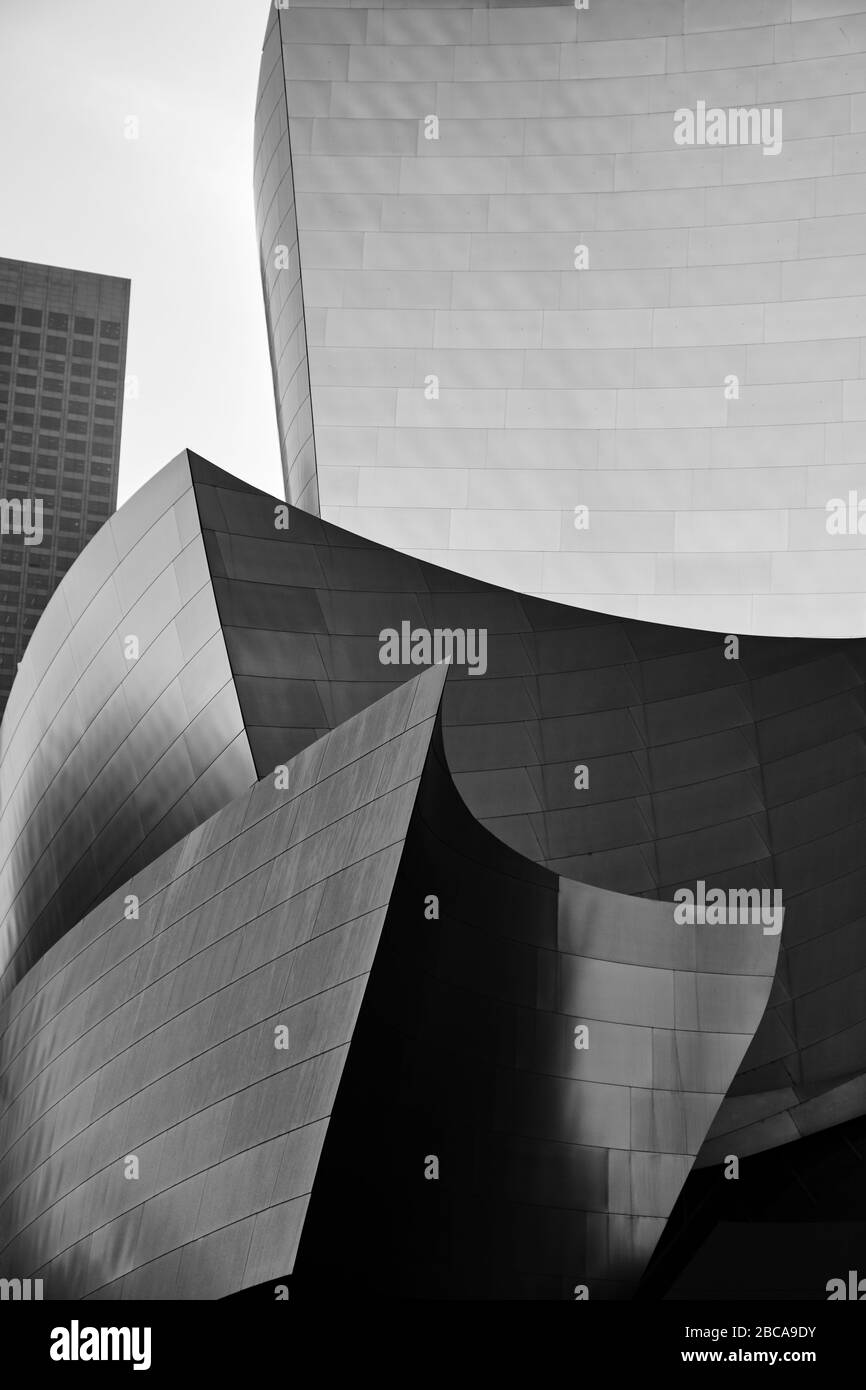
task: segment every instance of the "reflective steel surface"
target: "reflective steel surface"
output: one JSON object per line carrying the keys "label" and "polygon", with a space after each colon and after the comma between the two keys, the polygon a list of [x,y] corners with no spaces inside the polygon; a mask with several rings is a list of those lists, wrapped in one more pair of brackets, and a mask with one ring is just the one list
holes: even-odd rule
{"label": "reflective steel surface", "polygon": [[[286,480],[290,500],[356,532],[480,579],[582,606],[684,625],[778,634],[864,635],[863,534],[828,535],[826,502],[866,487],[866,394],[860,344],[866,329],[866,266],[863,257],[866,19],[861,1],[590,0],[527,0],[515,5],[473,0],[354,4],[301,3],[269,13],[255,130],[257,222]],[[739,142],[736,132],[677,144],[678,112],[698,113],[753,111],[772,144]],[[588,529],[574,529],[579,505],[591,511]]]}
{"label": "reflective steel surface", "polygon": [[[271,907],[261,869],[286,848],[305,889],[367,855],[380,801],[394,858],[374,905],[354,911],[368,889],[347,874],[345,922],[377,911],[375,969],[349,1011],[352,1053],[331,1109],[333,1138],[290,1200],[314,1194],[298,1253],[297,1288],[314,1292],[328,1267],[355,1268],[337,1233],[349,1222],[363,1247],[369,1212],[346,1212],[345,1165],[357,1163],[374,1189],[401,1194],[375,1258],[404,1262],[408,1295],[562,1297],[585,1282],[602,1298],[631,1294],[674,1208],[686,1210],[701,1173],[731,1150],[747,1156],[864,1113],[862,991],[863,642],[742,638],[734,654],[727,636],[603,616],[490,587],[380,546],[291,507],[284,530],[278,502],[187,451],[130,501],[82,556],[41,620],[1,727],[3,951],[7,963],[3,1045],[7,1255],[38,1270],[53,1264],[62,1288],[157,1290],[216,1297],[290,1273],[299,1231],[253,1264],[179,1208],[177,1243],[162,1248],[131,1213],[190,1180],[195,1209],[216,1150],[192,1173],[168,1165],[148,1190],[110,1170],[196,1113],[198,1092],[221,1102],[252,1084],[257,1049],[235,1042],[204,990],[244,991],[245,928]],[[485,672],[460,659],[428,673],[443,686],[439,728],[422,778],[417,746],[377,753],[385,710],[403,709],[420,667],[405,658],[383,664],[383,630],[485,632]],[[754,925],[677,925],[673,894],[700,879],[710,888],[780,890],[786,910],[781,938]],[[268,823],[252,811],[286,763],[290,809]],[[285,975],[264,970],[259,1023],[284,1004]],[[349,1137],[373,1113],[388,1140],[356,1155]],[[412,1141],[440,1160],[449,1180],[425,1178]],[[255,1204],[236,1218],[241,1246],[269,1206]],[[383,797],[391,776],[415,788],[404,803]],[[290,953],[298,942],[279,912],[272,930]],[[141,898],[140,919],[122,917],[129,893]],[[320,1022],[310,1021],[310,1056],[318,1055]],[[429,894],[439,897],[439,918],[423,916]],[[331,787],[294,802],[311,780]],[[574,1047],[575,1029],[587,1025],[589,1046]],[[140,637],[138,658],[125,658],[128,637]]]}
{"label": "reflective steel surface", "polygon": [[[426,673],[291,760],[285,788],[265,778],[125,884],[43,956],[0,1008],[0,1035],[5,1083],[0,1187],[0,1268],[41,1270],[48,1298],[216,1298],[290,1271],[311,1185],[387,907],[438,706],[444,669]],[[124,916],[130,893],[139,900],[138,917]]]}
{"label": "reflective steel surface", "polygon": [[34,632],[13,687],[0,728],[0,992],[7,990],[57,937],[138,867],[146,864],[256,779],[213,597],[186,455],[181,455],[162,470],[101,528],[58,587]]}

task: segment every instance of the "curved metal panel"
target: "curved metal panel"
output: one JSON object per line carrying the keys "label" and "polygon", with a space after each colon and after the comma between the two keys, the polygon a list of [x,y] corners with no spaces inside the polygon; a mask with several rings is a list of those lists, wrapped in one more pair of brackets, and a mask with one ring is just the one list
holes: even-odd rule
{"label": "curved metal panel", "polygon": [[281,35],[283,10],[274,6],[271,10],[263,48],[256,105],[254,165],[256,222],[259,241],[260,267],[274,383],[278,430],[283,458],[289,460],[286,476],[288,495],[310,511],[318,513],[318,485],[309,378],[306,319],[301,271]]}
{"label": "curved metal panel", "polygon": [[[272,264],[277,241],[292,247],[291,265],[265,279],[272,323],[302,274],[319,494],[311,487],[305,374],[299,337],[271,329],[276,395],[305,410],[303,431],[281,428],[289,498],[348,529],[492,583],[643,618],[738,631],[862,635],[866,630],[862,577],[864,536],[849,524],[845,538],[828,535],[826,503],[864,490],[864,390],[859,345],[866,323],[862,234],[864,159],[858,125],[866,84],[866,27],[861,14],[840,18],[820,5],[719,5],[700,0],[620,0],[588,6],[533,0],[515,6],[465,0],[446,5],[293,5],[280,13],[287,117],[267,124],[268,158],[256,171],[259,204],[273,199],[272,147],[282,140],[286,219],[259,217],[262,260]],[[278,26],[271,15],[262,82],[272,82]],[[589,528],[574,529],[578,505],[591,511]],[[301,268],[293,262],[296,218]]]}
{"label": "curved metal panel", "polygon": [[[325,1143],[298,1254],[292,1295],[323,1295],[335,1286],[373,1287],[380,1298],[573,1299],[580,1284],[593,1300],[629,1297],[643,1271],[725,1091],[762,1016],[772,981],[779,944],[749,926],[730,927],[724,944],[672,919],[672,907],[585,887],[532,864],[480,828],[457,796],[437,737],[418,794],[418,802]],[[428,894],[436,894],[438,915],[430,921]]]}
{"label": "curved metal panel", "polygon": [[[44,1278],[49,1297],[215,1298],[289,1275],[301,1296],[366,1270],[380,1297],[570,1297],[577,1281],[596,1299],[628,1296],[649,1256],[767,999],[778,943],[735,928],[723,951],[672,920],[671,907],[584,888],[526,860],[479,827],[459,798],[444,760],[438,714],[446,667],[426,672],[338,728],[175,845],[49,950],[2,1006],[0,1025],[6,1084],[0,1178],[0,1266],[11,1275]],[[588,1047],[575,1049],[577,1027],[588,1028]],[[375,1117],[375,1142],[358,1142]],[[424,1181],[431,1160],[436,1162],[435,1188]]]}
{"label": "curved metal panel", "polygon": [[290,761],[285,780],[265,779],[194,831],[119,890],[46,953],[0,1008],[0,1045],[4,1066],[3,1142],[0,1158],[0,1267],[12,1277],[29,1268],[45,1281],[47,1298],[216,1298],[290,1271],[318,1158],[384,919],[436,716],[445,670],[423,674]]}
{"label": "curved metal panel", "polygon": [[229,665],[205,558],[188,461],[184,453],[164,468],[108,521],[65,576],[38,623],[13,686],[0,730],[0,992],[7,991],[49,945],[116,886],[256,779]]}
{"label": "curved metal panel", "polygon": [[[783,947],[771,1005],[717,1121],[720,1133],[753,1126],[742,1151],[784,1141],[816,1121],[790,1114],[807,1101],[817,1115],[861,1113],[857,1077],[866,1070],[859,978],[866,967],[866,938],[861,928],[863,875],[862,823],[866,807],[866,650],[859,640],[739,638],[734,660],[727,636],[596,614],[498,589],[382,547],[292,508],[288,531],[274,532],[272,498],[235,490],[229,478],[193,460],[205,543],[240,702],[259,773],[413,673],[412,664],[382,665],[380,634],[387,629],[461,629],[487,632],[484,678],[455,663],[447,684],[443,714],[446,751],[456,784],[474,816],[518,852],[586,885],[670,901],[683,886],[780,891],[785,909]],[[575,787],[578,766],[588,770],[588,786]]]}
{"label": "curved metal panel", "polygon": [[[275,501],[193,455],[172,465],[115,517],[107,538],[83,553],[80,584],[59,590],[32,642],[32,669],[22,668],[3,727],[5,887],[13,972],[74,926],[76,909],[120,888],[125,855],[141,866],[187,833],[186,806],[203,815],[327,734],[340,744],[342,726],[419,670],[404,650],[395,664],[382,664],[385,628],[485,632],[484,675],[465,660],[451,664],[442,702],[443,752],[467,811],[466,845],[481,836],[492,857],[514,855],[531,883],[580,880],[559,890],[558,1003],[525,1005],[609,1028],[602,1053],[548,1084],[548,1125],[555,1090],[578,1123],[573,1143],[609,1152],[605,1181],[619,1196],[574,1206],[587,1240],[586,1275],[615,1296],[632,1286],[712,1121],[700,1162],[712,1161],[732,1133],[746,1153],[860,1112],[866,1053],[858,978],[866,967],[861,918],[863,785],[866,762],[863,642],[742,638],[733,660],[725,637],[590,613],[494,588],[385,548],[292,508],[287,531],[275,526]],[[698,955],[678,957],[663,930],[675,891],[700,879],[713,888],[781,890],[786,922],[773,993],[744,1058],[765,997],[767,940],[753,930],[751,954],[732,926],[688,928]],[[206,779],[184,799],[195,708],[218,676],[237,724],[203,721],[204,752],[240,745],[248,761],[223,782]],[[491,967],[506,982],[522,975],[508,943],[490,941],[484,962],[465,963],[466,986],[484,995]],[[203,662],[186,697],[149,725],[148,712],[198,651]],[[152,782],[134,758],[150,751],[153,727],[165,744]],[[149,635],[138,664],[115,659],[126,636]],[[94,748],[111,770],[100,800],[88,775]],[[547,1251],[537,1269],[540,1281],[571,1278],[573,1262],[551,1269]],[[426,1041],[427,1073],[454,1065]],[[99,850],[91,874],[77,865],[91,836]],[[529,1050],[528,1073],[545,1073],[547,1053]],[[526,976],[548,991],[541,953]],[[169,654],[147,662],[165,629]],[[615,1116],[643,1141],[623,1143]],[[19,986],[25,999],[38,978],[32,969]],[[601,1102],[605,1085],[622,1092]],[[580,1103],[566,1098],[579,1081]]]}

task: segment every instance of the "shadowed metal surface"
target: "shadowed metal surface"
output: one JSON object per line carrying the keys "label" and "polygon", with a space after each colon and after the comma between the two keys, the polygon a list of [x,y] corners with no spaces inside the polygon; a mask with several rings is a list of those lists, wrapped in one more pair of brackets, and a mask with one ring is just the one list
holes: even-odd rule
{"label": "shadowed metal surface", "polygon": [[[478,825],[458,797],[444,760],[437,717],[446,669],[425,672],[310,746],[287,765],[284,789],[268,776],[148,867],[45,953],[0,1010],[5,1145],[0,1156],[0,1269],[45,1279],[48,1298],[215,1298],[292,1274],[301,1295],[365,1272],[380,1297],[569,1298],[578,1281],[597,1299],[629,1296],[649,1257],[767,1000],[778,943],[735,927],[725,946],[673,923],[670,906],[584,888],[522,858]],[[433,1189],[422,1170],[431,1151],[443,1167]],[[436,889],[442,915],[425,919],[426,890]],[[575,1027],[586,1023],[590,1046],[574,1050]],[[277,1028],[287,1028],[285,1048],[274,1046]],[[363,1140],[375,1118],[375,1143]]]}
{"label": "shadowed metal surface", "polygon": [[[201,823],[217,798],[221,805],[404,682],[418,667],[381,664],[380,632],[401,625],[487,630],[487,670],[476,676],[459,664],[450,666],[441,711],[444,757],[470,816],[537,871],[580,881],[571,893],[591,929],[573,953],[584,958],[577,976],[602,981],[616,1024],[661,1030],[651,1073],[622,1071],[623,1085],[648,1095],[629,1101],[629,1123],[667,1154],[669,1174],[648,1186],[619,1158],[618,1191],[633,1191],[646,1234],[625,1241],[624,1265],[643,1259],[684,1175],[726,1090],[702,1163],[717,1157],[716,1140],[735,1131],[743,1152],[786,1142],[807,1128],[862,1111],[860,1078],[866,1068],[860,980],[866,964],[862,927],[864,759],[863,642],[742,638],[737,660],[725,659],[725,637],[593,614],[487,586],[377,545],[292,508],[287,531],[275,527],[276,501],[189,453],[161,473],[113,519],[117,549],[87,548],[77,591],[89,615],[89,627],[65,610],[62,585],[33,640],[34,670],[22,669],[4,726],[0,785],[13,787],[4,822],[7,978],[70,930],[96,901],[120,890],[123,864],[142,865],[166,845],[150,832],[155,808],[159,833],[175,844],[188,830],[185,807]],[[674,1015],[616,1017],[617,980],[629,998],[632,968],[653,966],[601,905],[606,892],[666,921],[675,889],[701,878],[720,888],[780,888],[786,909],[784,938],[769,1004],[742,1063],[739,1051],[752,1032],[766,961],[740,964],[734,928],[689,928],[716,965],[661,955],[655,966],[660,1000],[674,990]],[[211,679],[236,711],[229,721],[202,719],[203,747],[218,762],[228,743],[245,754],[200,800],[190,798],[185,740],[190,711],[176,702],[161,735],[160,796],[144,796],[145,816],[133,815],[141,788],[119,762],[102,813],[123,807],[123,835],[110,834],[86,875],[78,865],[83,846],[94,844],[88,747],[105,756],[146,731],[145,711],[184,669],[183,658],[210,641],[192,696],[201,701]],[[175,545],[189,558],[194,581],[172,579],[165,603],[146,611],[183,628],[164,661],[146,663],[155,635],[130,670],[121,640],[142,625],[129,619]],[[702,1063],[693,1065],[686,1043],[659,1040],[678,1030],[731,1035],[728,1043],[701,1041]],[[119,649],[93,683],[77,673],[83,652]],[[725,978],[755,969],[741,1012]],[[681,971],[707,975],[691,998],[675,994]],[[108,677],[133,684],[134,704],[112,699]],[[59,671],[75,697],[51,703]],[[574,770],[586,764],[589,788],[575,788]],[[45,897],[40,865],[52,865]],[[162,517],[170,540],[156,540]],[[624,1156],[613,1133],[606,1145]]]}
{"label": "shadowed metal surface", "polygon": [[[574,1299],[576,1285],[585,1285],[592,1300],[629,1298],[661,1233],[711,1121],[764,1011],[779,945],[741,925],[724,942],[673,922],[671,907],[585,887],[531,864],[483,830],[459,801],[437,735],[425,771],[381,940],[341,1083],[298,1253],[292,1294],[325,1297],[336,1282],[387,1297],[492,1299]],[[425,917],[426,894],[437,893],[438,919]],[[577,1050],[574,1037],[581,1024],[588,1028],[587,1047]],[[424,1177],[431,1157],[439,1164],[436,1180]],[[361,1140],[375,1115],[375,1138]]]}
{"label": "shadowed metal surface", "polygon": [[[725,659],[726,636],[608,617],[486,586],[389,550],[293,509],[289,530],[274,538],[273,499],[233,488],[194,459],[205,544],[244,719],[259,772],[273,764],[286,737],[299,746],[414,670],[379,663],[379,633],[409,620],[414,627],[487,628],[489,665],[482,678],[454,665],[447,681],[443,716],[446,753],[457,787],[475,817],[518,852],[584,884],[670,901],[681,886],[780,889],[785,907],[784,938],[770,1006],[713,1132],[736,1130],[740,1153],[789,1139],[826,1117],[860,1113],[866,1046],[860,983],[866,964],[861,895],[866,882],[861,832],[866,808],[866,651],[863,641],[740,637],[737,660]],[[575,791],[575,766],[590,768],[589,788]]]}

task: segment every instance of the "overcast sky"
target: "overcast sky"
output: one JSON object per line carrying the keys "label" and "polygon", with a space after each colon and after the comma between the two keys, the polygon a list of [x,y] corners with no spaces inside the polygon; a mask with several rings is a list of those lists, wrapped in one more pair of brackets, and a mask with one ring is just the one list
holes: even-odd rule
{"label": "overcast sky", "polygon": [[[266,0],[0,0],[0,129],[2,133],[2,196],[0,200],[0,255],[129,277],[133,283],[127,372],[139,378],[140,396],[125,403],[119,493],[120,503],[186,445],[222,467],[282,496],[277,433],[255,236],[252,179],[253,120],[260,54],[268,13]],[[125,139],[125,123],[131,115],[139,121],[139,139]]]}

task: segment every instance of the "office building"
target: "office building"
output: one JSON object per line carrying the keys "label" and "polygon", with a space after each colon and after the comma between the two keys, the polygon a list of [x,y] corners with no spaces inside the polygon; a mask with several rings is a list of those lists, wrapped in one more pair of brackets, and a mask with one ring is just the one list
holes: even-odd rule
{"label": "office building", "polygon": [[4,707],[18,664],[45,604],[69,566],[116,506],[130,288],[125,279],[0,258],[0,496],[6,504],[0,536],[0,713]]}

